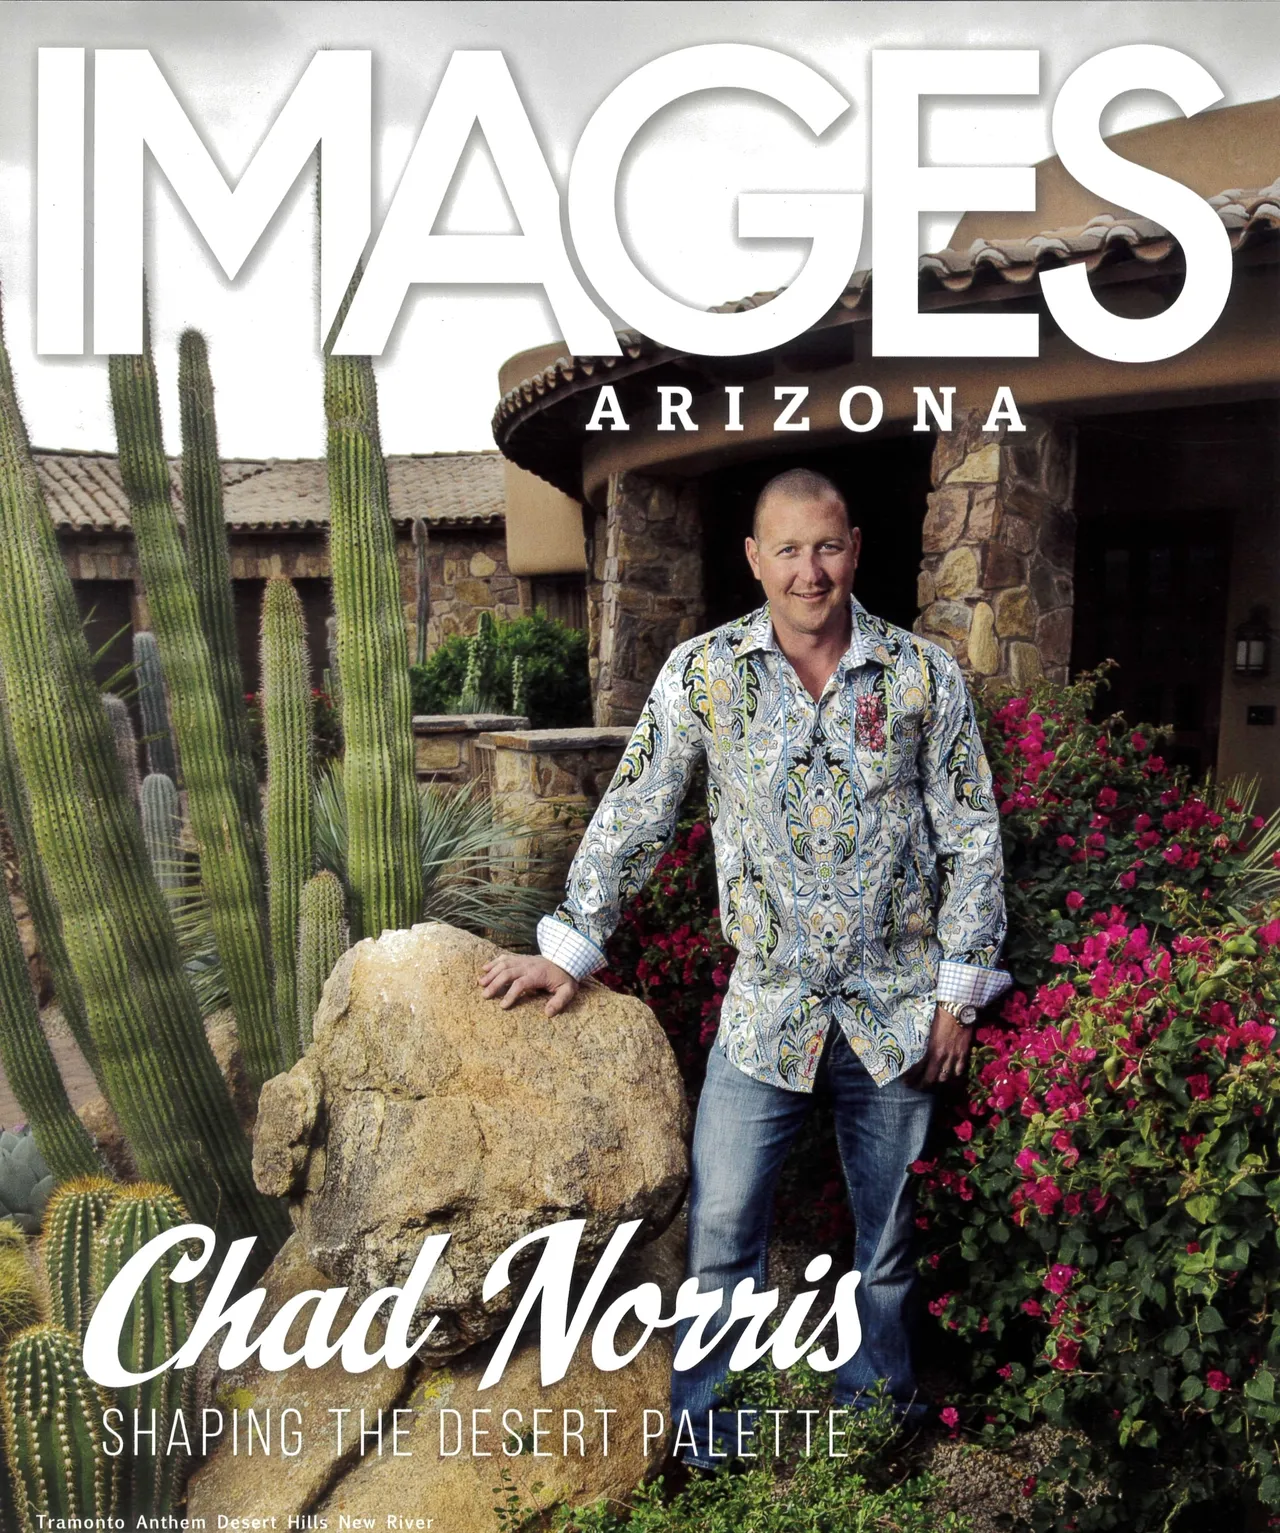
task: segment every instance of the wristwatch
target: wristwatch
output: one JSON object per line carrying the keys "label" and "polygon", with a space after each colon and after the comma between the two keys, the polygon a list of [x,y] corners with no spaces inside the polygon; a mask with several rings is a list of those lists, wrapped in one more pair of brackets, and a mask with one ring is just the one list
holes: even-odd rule
{"label": "wristwatch", "polygon": [[971,1027],[976,1023],[978,1012],[976,1007],[970,1003],[956,1008],[946,1007],[962,1026]]}

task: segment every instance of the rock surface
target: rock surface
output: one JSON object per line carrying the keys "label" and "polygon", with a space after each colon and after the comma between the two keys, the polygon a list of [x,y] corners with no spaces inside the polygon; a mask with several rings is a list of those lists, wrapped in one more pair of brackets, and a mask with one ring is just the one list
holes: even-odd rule
{"label": "rock surface", "polygon": [[548,1020],[539,996],[506,1011],[479,992],[479,970],[500,951],[486,940],[434,922],[361,942],[345,954],[329,979],[316,1017],[314,1045],[299,1064],[263,1087],[255,1136],[254,1175],[264,1193],[290,1197],[293,1220],[308,1262],[358,1296],[406,1280],[425,1237],[448,1231],[452,1237],[426,1291],[426,1305],[441,1320],[428,1345],[438,1356],[457,1354],[498,1330],[523,1286],[521,1267],[510,1286],[487,1303],[480,1298],[484,1276],[499,1254],[521,1236],[561,1219],[585,1220],[578,1260],[590,1264],[622,1221],[644,1218],[655,1233],[668,1222],[687,1181],[685,1098],[673,1054],[653,1014],[639,1001],[588,983],[566,1012]]}
{"label": "rock surface", "polygon": [[[327,1517],[330,1530],[338,1527],[340,1512],[382,1528],[389,1513],[406,1512],[435,1518],[435,1527],[454,1533],[498,1529],[494,1490],[504,1466],[526,1501],[562,1500],[577,1506],[605,1495],[621,1499],[662,1462],[663,1443],[654,1441],[650,1458],[642,1453],[643,1410],[668,1410],[671,1332],[655,1333],[634,1361],[614,1373],[600,1373],[591,1364],[589,1331],[563,1381],[541,1386],[538,1347],[527,1341],[513,1356],[498,1384],[481,1394],[478,1390],[494,1341],[434,1368],[392,1370],[380,1364],[362,1375],[345,1374],[338,1359],[313,1372],[301,1364],[283,1373],[269,1374],[256,1363],[219,1375],[201,1358],[201,1402],[225,1411],[228,1423],[220,1447],[189,1483],[187,1513],[215,1527],[218,1517],[275,1518],[276,1529],[313,1512]],[[679,1219],[658,1239],[623,1262],[596,1309],[597,1317],[618,1294],[647,1281],[660,1285],[668,1307],[683,1274],[684,1227]],[[287,1243],[264,1278],[264,1319],[296,1294],[326,1285],[324,1277],[309,1265],[296,1236]],[[301,1450],[293,1455],[245,1453],[246,1427],[241,1424],[241,1452],[234,1452],[229,1413],[236,1407],[280,1428],[282,1409],[297,1411],[284,1428],[297,1432]],[[554,1457],[502,1456],[502,1411],[520,1411],[522,1434],[532,1430],[534,1409],[550,1412],[537,1425],[556,1424],[540,1447],[555,1449]],[[460,1411],[468,1433],[463,1451],[450,1458],[439,1454],[443,1410]],[[583,1412],[583,1454],[562,1455],[565,1408]],[[358,1438],[361,1410],[371,1431],[382,1411],[383,1452],[371,1437],[361,1457]],[[490,1410],[491,1437],[470,1442],[471,1410]],[[619,1353],[640,1339],[633,1322],[618,1331]],[[291,1329],[287,1344],[300,1347],[311,1309]],[[598,1408],[612,1410],[606,1456]],[[345,1410],[341,1450],[331,1411]],[[355,1306],[346,1302],[333,1331],[349,1322]],[[391,1455],[392,1420],[400,1429],[399,1456]]]}

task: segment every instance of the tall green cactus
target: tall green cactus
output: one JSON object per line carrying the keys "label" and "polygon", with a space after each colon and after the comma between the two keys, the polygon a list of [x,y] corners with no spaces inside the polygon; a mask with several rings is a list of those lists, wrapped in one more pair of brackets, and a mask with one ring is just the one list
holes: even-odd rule
{"label": "tall green cactus", "polygon": [[9,1082],[31,1126],[41,1153],[56,1178],[67,1178],[103,1170],[92,1138],[72,1108],[38,1012],[27,964],[10,901],[0,886],[0,1056]]}
{"label": "tall green cactus", "polygon": [[143,1173],[174,1186],[199,1218],[231,1236],[263,1235],[268,1248],[282,1240],[288,1224],[278,1204],[262,1197],[253,1186],[248,1147],[204,1030],[198,999],[187,976],[168,908],[148,864],[138,814],[125,795],[121,769],[93,676],[75,598],[42,497],[17,403],[7,354],[0,339],[0,624],[0,654],[16,756],[26,790],[35,842],[61,916],[67,951],[80,983],[110,1102]]}
{"label": "tall green cactus", "polygon": [[345,912],[345,899],[341,882],[334,873],[325,869],[312,877],[302,890],[299,926],[297,972],[298,1023],[301,1046],[305,1051],[313,1040],[313,1022],[325,982],[338,960],[350,945]]}
{"label": "tall green cactus", "polygon": [[352,895],[351,924],[358,935],[378,936],[384,929],[407,927],[421,916],[423,890],[418,845],[418,815],[407,642],[385,464],[380,443],[374,370],[369,357],[336,356],[326,347],[325,406],[328,429],[327,463],[330,504],[330,551],[341,682],[345,788],[349,842],[348,877]]}
{"label": "tall green cactus", "polygon": [[36,1326],[17,1334],[5,1353],[0,1398],[7,1461],[12,1475],[18,1525],[23,1533],[41,1533],[50,1526],[80,1526],[73,1519],[89,1519],[87,1526],[107,1526],[104,1520],[117,1510],[117,1461],[107,1457],[102,1439],[102,1418],[112,1402],[87,1376],[80,1361],[79,1339],[56,1327]]}
{"label": "tall green cactus", "polygon": [[244,791],[228,749],[220,698],[172,502],[168,466],[164,454],[155,370],[148,350],[139,356],[111,356],[108,367],[122,481],[130,502],[135,543],[166,678],[188,797],[188,811],[200,861],[200,874],[248,1073],[255,1088],[282,1070],[286,1056],[275,1014],[269,954],[264,870],[253,818],[244,812]]}
{"label": "tall green cactus", "polygon": [[133,636],[134,665],[149,773],[163,773],[176,783],[178,779],[177,761],[159,652],[154,633],[139,629]]}
{"label": "tall green cactus", "polygon": [[121,1190],[118,1184],[99,1176],[84,1176],[65,1183],[52,1195],[46,1208],[40,1243],[41,1255],[48,1280],[50,1318],[54,1324],[82,1338],[92,1310],[95,1240],[113,1199]]}
{"label": "tall green cactus", "polygon": [[[143,1423],[155,1422],[156,1434],[149,1449],[140,1449],[126,1468],[121,1501],[132,1517],[154,1517],[170,1512],[186,1478],[187,1455],[165,1452],[176,1411],[190,1413],[194,1405],[194,1370],[166,1369],[154,1378],[118,1391],[119,1402],[129,1420],[135,1410]],[[172,1356],[189,1339],[198,1307],[192,1283],[172,1283],[171,1274],[181,1257],[181,1248],[172,1248],[148,1272],[145,1281],[137,1288],[121,1329],[120,1354],[132,1373],[146,1373]],[[110,1204],[94,1244],[93,1294],[99,1298],[129,1259],[156,1236],[190,1222],[188,1211],[168,1187],[140,1182],[123,1187]]]}
{"label": "tall green cactus", "polygon": [[267,582],[263,603],[261,635],[261,702],[267,761],[267,820],[269,903],[277,1014],[286,1033],[286,1062],[291,1065],[298,1057],[299,1035],[289,1023],[297,1016],[297,939],[301,890],[311,874],[313,855],[312,810],[312,703],[303,606],[291,581],[278,577]]}
{"label": "tall green cactus", "polygon": [[415,552],[416,576],[416,630],[415,661],[416,665],[424,665],[428,657],[428,628],[430,615],[429,524],[426,517],[414,517],[412,525],[412,539]]}
{"label": "tall green cactus", "polygon": [[218,700],[233,778],[246,822],[261,851],[261,813],[238,646],[217,437],[213,386],[205,338],[195,330],[185,330],[180,339],[178,385],[182,450],[181,467],[188,557],[201,628],[208,646],[215,694]]}
{"label": "tall green cactus", "polygon": [[171,778],[164,774],[152,772],[143,781],[141,791],[141,819],[148,855],[157,880],[162,890],[169,891],[181,888],[184,882],[181,849],[181,824],[178,792]]}
{"label": "tall green cactus", "polygon": [[3,678],[0,674],[0,809],[18,853],[19,879],[32,919],[39,950],[52,976],[58,1007],[101,1090],[106,1091],[105,1078],[86,1014],[83,993],[66,949],[60,913],[36,845],[25,787],[22,782],[10,728]]}
{"label": "tall green cactus", "polygon": [[511,680],[511,710],[513,714],[528,717],[527,683],[523,656],[516,655],[512,661]]}
{"label": "tall green cactus", "polygon": [[[41,1297],[34,1271],[26,1257],[27,1237],[11,1220],[2,1220],[0,1224],[0,1357],[12,1337],[41,1321]],[[0,1451],[0,1528],[17,1528],[17,1514],[14,1503],[13,1486],[4,1461],[4,1455]]]}
{"label": "tall green cactus", "polygon": [[141,783],[138,767],[137,739],[127,705],[121,697],[111,693],[104,693],[101,698],[111,726],[117,752],[120,758],[128,796],[135,804],[139,803]]}

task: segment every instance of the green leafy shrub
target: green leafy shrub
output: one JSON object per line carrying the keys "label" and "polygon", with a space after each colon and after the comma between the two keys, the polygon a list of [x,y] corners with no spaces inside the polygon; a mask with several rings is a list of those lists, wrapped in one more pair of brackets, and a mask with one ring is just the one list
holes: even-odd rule
{"label": "green leafy shrub", "polygon": [[[560,1533],[790,1533],[968,1533],[970,1521],[933,1503],[939,1483],[928,1475],[912,1475],[899,1459],[893,1417],[884,1399],[868,1409],[833,1418],[835,1455],[826,1417],[833,1404],[829,1386],[803,1364],[783,1374],[770,1369],[749,1373],[734,1392],[733,1407],[759,1413],[745,1420],[747,1429],[756,1422],[755,1457],[742,1459],[731,1473],[695,1474],[678,1490],[660,1478],[638,1488],[628,1507],[604,1500],[580,1509],[559,1507],[547,1514],[525,1503],[508,1481],[495,1489],[505,1499],[496,1509],[499,1526],[509,1533],[524,1527],[548,1526]],[[812,1410],[810,1451],[805,1451],[805,1431],[797,1412]],[[775,1425],[782,1453],[775,1455]],[[781,1411],[781,1417],[766,1417],[769,1410]]]}
{"label": "green leafy shrub", "polygon": [[[965,1104],[951,1117],[941,1151],[918,1163],[931,1314],[964,1344],[955,1354],[990,1435],[1011,1424],[1048,1420],[1075,1440],[1043,1478],[1069,1491],[1061,1509],[1039,1501],[1039,1527],[1157,1529],[1188,1504],[1228,1504],[1247,1482],[1267,1505],[1280,1506],[1280,1317],[1273,1299],[1280,1282],[1280,1156],[1273,1126],[1280,1090],[1276,1016],[1280,985],[1280,920],[1196,928],[1190,914],[1199,899],[1184,891],[1165,920],[1182,928],[1166,947],[1117,905],[1090,914],[1086,935],[1057,954],[1059,976],[1006,1004],[1007,1027],[980,1031]],[[1110,1493],[1086,1498],[1080,1490],[1101,1481]]]}
{"label": "green leafy shrub", "polygon": [[[493,652],[474,690],[505,710],[512,708],[513,681],[521,681],[532,728],[576,727],[589,724],[592,718],[586,634],[552,619],[540,608],[534,614],[492,623]],[[438,714],[458,711],[466,684],[473,643],[467,636],[456,634],[445,639],[424,664],[411,667],[414,714]],[[519,678],[512,675],[517,657],[522,661]]]}

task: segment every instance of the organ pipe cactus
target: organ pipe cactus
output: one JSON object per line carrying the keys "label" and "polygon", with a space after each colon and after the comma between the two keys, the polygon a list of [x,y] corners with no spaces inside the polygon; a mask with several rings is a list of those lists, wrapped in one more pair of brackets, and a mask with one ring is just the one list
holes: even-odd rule
{"label": "organ pipe cactus", "polygon": [[177,764],[163,674],[155,635],[149,631],[139,630],[133,636],[134,669],[138,687],[138,695],[149,772],[165,774],[176,783],[178,779]]}
{"label": "organ pipe cactus", "polygon": [[79,1339],[56,1327],[35,1326],[16,1335],[5,1354],[0,1399],[6,1455],[12,1479],[18,1524],[23,1533],[40,1533],[48,1527],[104,1526],[117,1507],[116,1461],[107,1457],[102,1440],[102,1417],[112,1402],[83,1372]]}
{"label": "organ pipe cactus", "polygon": [[100,1176],[85,1176],[68,1181],[52,1195],[46,1209],[40,1248],[48,1282],[50,1318],[54,1324],[82,1338],[92,1310],[95,1241],[111,1202],[120,1190],[119,1185]]}
{"label": "organ pipe cactus", "polygon": [[213,385],[204,336],[189,329],[180,338],[178,385],[182,449],[181,471],[186,525],[186,545],[201,629],[205,635],[232,773],[249,831],[261,845],[260,807],[238,647],[217,438]]}
{"label": "organ pipe cactus", "polygon": [[164,774],[152,772],[143,781],[141,792],[141,818],[148,856],[161,890],[169,891],[179,889],[184,882],[181,849],[181,823],[177,790],[171,778]]}
{"label": "organ pipe cactus", "polygon": [[298,943],[297,975],[298,1021],[301,1046],[305,1050],[313,1041],[313,1022],[324,984],[336,963],[349,946],[349,937],[345,913],[345,901],[341,881],[332,871],[323,870],[310,879],[302,890]]}
{"label": "organ pipe cactus", "polygon": [[292,582],[279,578],[268,581],[263,600],[261,644],[261,702],[267,761],[268,888],[277,1014],[286,1033],[286,1062],[296,1062],[299,1034],[289,1023],[298,1015],[297,956],[300,897],[312,867],[312,774],[311,755],[312,703],[303,608]]}
{"label": "organ pipe cactus", "polygon": [[421,914],[423,891],[418,845],[418,802],[415,775],[408,654],[385,464],[381,450],[374,371],[369,357],[338,356],[326,347],[325,398],[330,525],[329,541],[342,699],[345,788],[349,834],[348,875],[352,897],[351,924],[358,935],[378,936],[384,929],[409,927]]}
{"label": "organ pipe cactus", "polygon": [[[121,1501],[132,1517],[151,1518],[170,1512],[186,1477],[187,1454],[166,1451],[176,1411],[191,1412],[194,1405],[194,1369],[169,1369],[150,1379],[116,1392],[128,1420],[154,1421],[156,1432],[149,1448],[139,1448],[126,1469]],[[197,1308],[194,1284],[171,1282],[171,1275],[183,1253],[181,1247],[172,1247],[149,1270],[134,1294],[120,1331],[120,1357],[133,1374],[156,1369],[182,1347],[191,1334]],[[122,1188],[110,1204],[94,1244],[95,1258],[93,1284],[95,1299],[100,1297],[128,1260],[158,1235],[191,1222],[187,1210],[169,1188],[140,1182]]]}
{"label": "organ pipe cactus", "polygon": [[248,1147],[204,1031],[199,1004],[186,974],[166,901],[149,868],[138,814],[126,797],[120,765],[94,680],[73,592],[40,491],[13,388],[7,353],[0,343],[0,631],[0,654],[16,756],[26,790],[35,842],[62,919],[67,950],[82,988],[88,1021],[101,1059],[107,1096],[143,1173],[174,1186],[197,1217],[233,1236],[263,1235],[267,1246],[278,1244],[287,1226],[278,1205],[261,1197],[253,1186]]}
{"label": "organ pipe cactus", "polygon": [[141,784],[138,766],[137,739],[127,706],[123,699],[112,693],[103,693],[102,699],[112,730],[117,752],[120,758],[128,796],[136,805],[139,801]]}
{"label": "organ pipe cactus", "polygon": [[60,913],[44,866],[37,851],[26,792],[21,779],[10,728],[2,678],[0,676],[0,808],[18,853],[19,880],[31,915],[40,953],[52,976],[59,1009],[100,1088],[105,1092],[105,1081],[97,1049],[91,1035],[81,987],[66,950]]}
{"label": "organ pipe cactus", "polygon": [[0,886],[0,1054],[8,1080],[35,1133],[43,1157],[57,1178],[67,1178],[103,1169],[92,1139],[72,1108],[39,1015],[28,968],[11,904]]}
{"label": "organ pipe cactus", "polygon": [[200,862],[200,872],[248,1073],[256,1089],[284,1067],[284,1050],[275,1015],[268,946],[264,872],[259,841],[244,810],[243,788],[228,751],[221,702],[172,502],[168,465],[164,455],[155,369],[148,349],[140,356],[111,356],[108,367],[122,481],[129,499],[136,546],[166,678],[188,797],[188,812]]}
{"label": "organ pipe cactus", "polygon": [[429,523],[425,517],[416,517],[412,524],[412,539],[415,552],[416,576],[416,629],[415,660],[417,665],[424,665],[428,657],[428,627],[430,615],[429,552]]}

